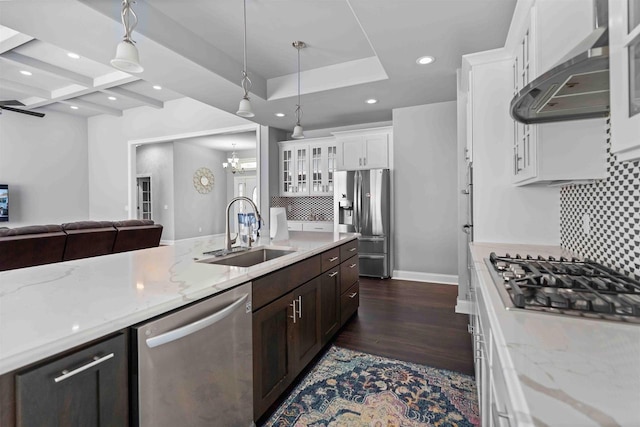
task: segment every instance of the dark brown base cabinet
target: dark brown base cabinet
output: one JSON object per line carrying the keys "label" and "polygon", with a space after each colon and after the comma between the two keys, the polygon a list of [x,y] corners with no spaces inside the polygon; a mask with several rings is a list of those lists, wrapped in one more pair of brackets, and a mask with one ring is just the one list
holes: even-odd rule
{"label": "dark brown base cabinet", "polygon": [[124,334],[120,334],[89,347],[27,371],[16,374],[16,423],[17,427],[102,426],[121,426],[125,427],[129,425],[128,398],[128,369],[126,339]]}
{"label": "dark brown base cabinet", "polygon": [[[345,320],[357,311],[358,298],[349,297],[355,291],[357,295],[357,240],[277,271],[254,281],[253,294],[254,308],[253,321],[254,399],[254,419],[258,420],[263,415],[336,333]],[[348,246],[344,251],[349,258],[347,279],[354,282],[346,284],[341,280],[343,266],[339,264],[343,247]],[[281,296],[274,294],[275,288],[287,293]],[[349,267],[355,261],[356,267]],[[341,306],[346,297],[348,301]]]}

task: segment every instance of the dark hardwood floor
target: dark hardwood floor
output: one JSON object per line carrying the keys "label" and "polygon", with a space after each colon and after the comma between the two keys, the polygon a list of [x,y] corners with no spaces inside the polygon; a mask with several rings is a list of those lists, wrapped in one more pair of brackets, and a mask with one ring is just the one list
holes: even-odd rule
{"label": "dark hardwood floor", "polygon": [[387,279],[388,280],[372,279],[360,277],[360,306],[357,314],[344,327],[335,339],[334,344],[341,347],[395,359],[461,372],[473,376],[473,362],[471,338],[467,331],[468,316],[455,313],[457,290],[456,286]]}

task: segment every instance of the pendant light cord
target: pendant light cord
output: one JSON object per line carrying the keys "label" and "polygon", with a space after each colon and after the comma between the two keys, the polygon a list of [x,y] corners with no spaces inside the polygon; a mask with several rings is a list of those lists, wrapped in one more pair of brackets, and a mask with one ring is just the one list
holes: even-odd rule
{"label": "pendant light cord", "polygon": [[244,98],[248,100],[248,94],[251,87],[251,81],[248,76],[247,69],[247,36],[246,13],[246,0],[243,0],[243,21],[244,25],[243,42],[243,65],[242,80],[242,87],[244,91]]}
{"label": "pendant light cord", "polygon": [[298,57],[297,57],[298,79],[298,101],[296,111],[297,123],[298,127],[300,125],[301,113],[302,113],[300,99],[300,51],[302,47],[300,46],[296,46],[297,50]]}

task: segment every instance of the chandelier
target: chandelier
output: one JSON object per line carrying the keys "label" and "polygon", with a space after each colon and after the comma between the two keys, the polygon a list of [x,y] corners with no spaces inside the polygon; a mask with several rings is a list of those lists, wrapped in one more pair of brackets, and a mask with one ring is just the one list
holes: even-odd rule
{"label": "chandelier", "polygon": [[[232,174],[239,173],[243,173],[244,169],[240,163],[240,159],[237,157],[236,153],[237,152],[233,151],[231,157],[227,158],[227,162],[223,162],[223,168],[229,170]],[[235,150],[235,144],[232,144],[234,150]]]}

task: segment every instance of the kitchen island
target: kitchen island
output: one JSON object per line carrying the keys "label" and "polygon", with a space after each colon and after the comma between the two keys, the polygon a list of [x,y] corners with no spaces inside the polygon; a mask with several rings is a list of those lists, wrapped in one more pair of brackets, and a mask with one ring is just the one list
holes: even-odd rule
{"label": "kitchen island", "polygon": [[511,426],[640,426],[640,325],[623,322],[570,317],[562,315],[505,309],[485,261],[493,251],[497,254],[525,254],[560,257],[573,255],[557,247],[507,244],[473,243],[471,247],[473,262],[472,286],[476,302],[475,324],[472,323],[477,340],[476,377],[480,376],[479,386],[483,420],[489,425],[503,425],[508,419]]}
{"label": "kitchen island", "polygon": [[9,372],[196,301],[216,294],[355,239],[356,234],[340,233],[290,232],[290,240],[271,245],[270,241],[258,241],[255,246],[283,247],[291,248],[296,252],[247,268],[218,265],[196,262],[211,257],[202,253],[223,247],[224,237],[197,238],[167,246],[8,271],[0,272],[0,375]]}

